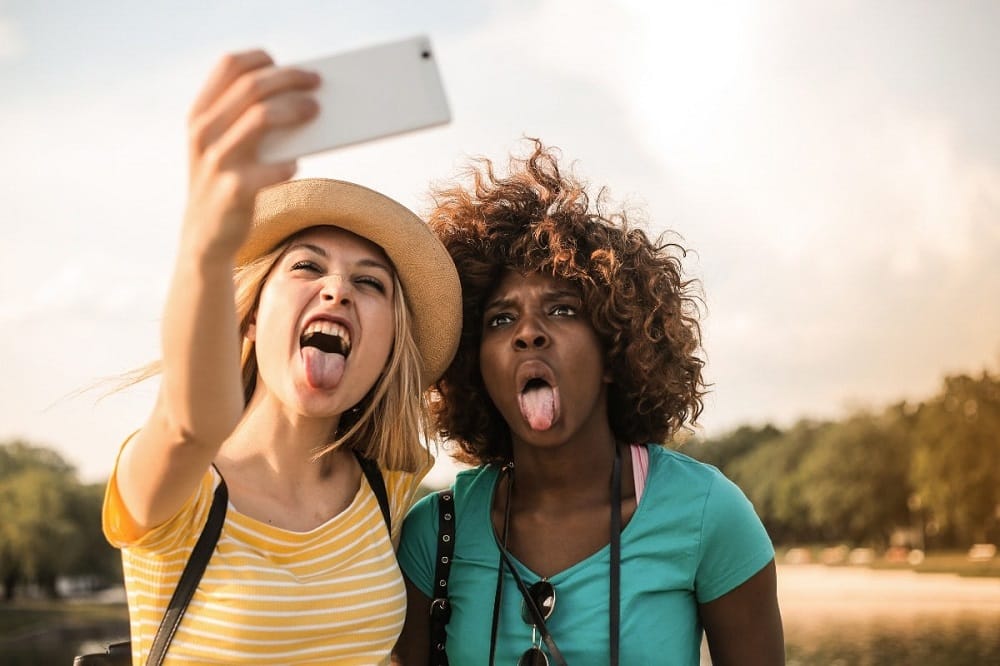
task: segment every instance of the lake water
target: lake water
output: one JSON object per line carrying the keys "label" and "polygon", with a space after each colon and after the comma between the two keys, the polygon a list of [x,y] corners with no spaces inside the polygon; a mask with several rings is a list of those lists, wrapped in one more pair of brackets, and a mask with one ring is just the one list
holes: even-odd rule
{"label": "lake water", "polygon": [[[1000,579],[961,578],[951,575],[925,574],[815,565],[780,565],[778,571],[779,595],[784,623],[788,666],[967,666],[1000,665]],[[74,626],[13,646],[0,639],[0,665],[71,664],[84,636],[96,637],[96,630]],[[118,638],[126,624],[103,627],[108,638]]]}
{"label": "lake water", "polygon": [[862,568],[815,565],[781,565],[778,572],[779,596],[785,630],[787,662],[789,666],[897,666],[933,666],[1000,665],[1000,580],[989,578],[966,578],[945,574],[918,574],[900,571],[874,571]]}

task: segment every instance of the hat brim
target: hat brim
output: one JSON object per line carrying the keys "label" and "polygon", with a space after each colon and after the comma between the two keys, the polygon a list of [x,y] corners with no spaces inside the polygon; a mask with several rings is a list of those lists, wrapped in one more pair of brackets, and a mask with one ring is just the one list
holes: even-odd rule
{"label": "hat brim", "polygon": [[425,386],[433,384],[444,372],[456,352],[461,330],[462,307],[460,283],[453,261],[442,244],[424,222],[405,206],[378,192],[357,184],[331,179],[301,179],[283,183],[264,189],[257,195],[252,229],[235,257],[237,266],[244,265],[270,252],[287,238],[300,231],[314,226],[336,226],[367,239],[381,247],[394,265],[412,316],[415,341],[422,357],[423,377]]}

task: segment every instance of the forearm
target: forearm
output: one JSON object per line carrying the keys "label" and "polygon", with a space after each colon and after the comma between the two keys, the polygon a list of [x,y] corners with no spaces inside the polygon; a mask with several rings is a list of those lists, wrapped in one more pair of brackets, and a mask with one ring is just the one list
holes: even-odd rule
{"label": "forearm", "polygon": [[180,252],[168,294],[162,326],[162,417],[170,432],[165,436],[180,440],[173,443],[196,443],[214,450],[227,438],[240,419],[243,408],[240,362],[241,344],[235,307],[231,260],[206,258],[194,253]]}
{"label": "forearm", "polygon": [[196,488],[222,444],[238,423],[242,410],[238,333],[230,267],[225,264],[199,262],[182,251],[168,293],[162,327],[162,378],[157,402],[146,424],[128,444],[122,454],[117,470],[117,485],[123,501],[138,528],[147,529],[160,524],[171,517]]}

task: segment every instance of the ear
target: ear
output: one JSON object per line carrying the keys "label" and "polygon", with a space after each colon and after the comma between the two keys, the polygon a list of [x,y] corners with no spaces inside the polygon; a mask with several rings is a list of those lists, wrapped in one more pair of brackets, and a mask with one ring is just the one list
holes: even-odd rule
{"label": "ear", "polygon": [[247,331],[245,335],[245,339],[251,342],[256,342],[256,313],[254,312],[251,316]]}

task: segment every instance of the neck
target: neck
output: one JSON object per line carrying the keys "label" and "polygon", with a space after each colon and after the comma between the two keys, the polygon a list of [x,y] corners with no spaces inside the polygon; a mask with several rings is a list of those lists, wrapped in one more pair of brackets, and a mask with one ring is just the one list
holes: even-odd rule
{"label": "neck", "polygon": [[568,498],[596,495],[606,495],[617,442],[609,428],[596,433],[592,432],[559,446],[543,447],[529,445],[515,441],[513,447],[516,481],[515,495],[518,503],[522,502],[540,507],[550,503],[555,505],[564,504]]}
{"label": "neck", "polygon": [[320,479],[328,474],[321,461],[313,460],[316,451],[329,444],[336,429],[339,417],[316,419],[288,413],[279,405],[258,393],[252,399],[231,438],[227,441],[219,455],[223,460],[242,466],[252,465],[276,479]]}

